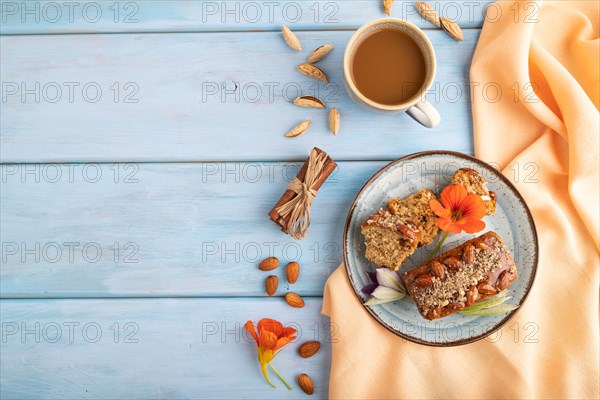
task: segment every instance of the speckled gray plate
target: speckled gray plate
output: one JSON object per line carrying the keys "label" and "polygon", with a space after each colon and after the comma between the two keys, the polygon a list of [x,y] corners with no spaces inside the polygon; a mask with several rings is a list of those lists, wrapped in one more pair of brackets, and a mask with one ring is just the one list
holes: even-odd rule
{"label": "speckled gray plate", "polygon": [[[527,296],[535,277],[538,259],[538,247],[536,229],[530,212],[525,202],[514,186],[500,173],[489,165],[473,157],[459,153],[444,151],[431,151],[406,156],[389,164],[376,173],[360,190],[351,207],[346,222],[344,233],[344,259],[348,276],[356,294],[363,304],[368,298],[360,289],[370,283],[367,272],[378,267],[365,258],[364,238],[360,226],[373,212],[386,205],[388,199],[395,197],[406,197],[420,189],[427,188],[438,194],[450,183],[450,178],[458,168],[468,167],[479,171],[488,182],[488,188],[497,193],[497,211],[491,216],[485,216],[486,230],[473,235],[463,234],[455,235],[451,234],[440,252],[444,252],[491,229],[501,236],[514,258],[519,272],[519,277],[509,288],[512,292],[510,303],[520,306],[510,313],[483,317],[471,317],[456,313],[440,319],[429,321],[421,317],[413,301],[407,296],[400,300],[387,304],[365,307],[374,318],[390,331],[410,341],[433,346],[450,346],[470,343],[481,339],[493,333],[505,324],[518,310]],[[401,268],[400,274],[421,264],[439,239],[439,234],[433,244],[417,250]]]}

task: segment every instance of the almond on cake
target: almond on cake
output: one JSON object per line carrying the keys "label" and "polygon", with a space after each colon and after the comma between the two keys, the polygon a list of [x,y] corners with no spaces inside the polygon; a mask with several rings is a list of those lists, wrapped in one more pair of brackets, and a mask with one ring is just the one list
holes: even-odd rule
{"label": "almond on cake", "polygon": [[475,170],[468,168],[463,168],[456,171],[451,180],[453,184],[458,184],[464,186],[469,194],[478,194],[482,199],[486,207],[486,215],[492,215],[496,210],[496,194],[493,192],[488,190],[487,186],[487,182],[481,174]]}
{"label": "almond on cake", "polygon": [[380,266],[384,266],[394,270],[398,270],[408,257],[413,254],[421,240],[421,231],[411,222],[397,215],[392,214],[388,211],[381,209],[368,218],[366,222],[362,225],[362,232],[365,237],[366,251],[365,255],[367,259]]}
{"label": "almond on cake", "polygon": [[431,199],[435,199],[435,195],[429,190],[425,189],[421,189],[416,193],[404,198],[394,198],[390,200],[387,205],[388,210],[391,214],[396,215],[408,221],[412,222],[422,234],[419,242],[418,247],[424,246],[430,244],[438,233],[439,229],[436,223],[438,218],[431,209],[429,203]]}

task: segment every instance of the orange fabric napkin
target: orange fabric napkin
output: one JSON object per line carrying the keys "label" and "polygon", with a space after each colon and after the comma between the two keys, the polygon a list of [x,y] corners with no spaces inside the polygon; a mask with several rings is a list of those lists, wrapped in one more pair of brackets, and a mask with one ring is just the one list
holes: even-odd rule
{"label": "orange fabric napkin", "polygon": [[[501,339],[494,343],[485,339],[469,345],[446,348],[432,348],[405,341],[389,332],[370,317],[354,295],[342,266],[331,275],[325,288],[323,313],[328,315],[337,330],[333,339],[330,397],[335,399],[462,398],[600,398],[599,379],[599,146],[599,93],[600,49],[598,36],[599,22],[599,1],[519,2],[519,21],[515,22],[515,1],[498,2],[482,31],[471,69],[472,90],[476,155],[485,161],[497,163],[504,174],[511,179],[526,200],[534,216],[539,237],[540,256],[536,281],[522,309],[502,330]],[[480,90],[487,84],[500,88],[502,95],[496,99]]]}

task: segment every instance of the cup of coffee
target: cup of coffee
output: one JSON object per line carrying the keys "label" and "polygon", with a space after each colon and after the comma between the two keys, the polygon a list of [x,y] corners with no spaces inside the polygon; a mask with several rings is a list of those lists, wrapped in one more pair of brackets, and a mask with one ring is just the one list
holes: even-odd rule
{"label": "cup of coffee", "polygon": [[431,128],[439,124],[440,118],[438,111],[423,97],[433,83],[436,67],[436,58],[432,44],[422,30],[411,23],[395,18],[383,18],[371,22],[358,29],[349,41],[344,54],[343,67],[344,82],[349,95],[358,103],[369,109],[385,113],[407,112],[411,117],[426,127]]}

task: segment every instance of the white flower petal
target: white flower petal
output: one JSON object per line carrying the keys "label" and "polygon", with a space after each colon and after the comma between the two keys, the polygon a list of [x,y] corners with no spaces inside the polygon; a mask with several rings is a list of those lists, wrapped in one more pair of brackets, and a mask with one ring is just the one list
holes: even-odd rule
{"label": "white flower petal", "polygon": [[396,299],[388,300],[381,300],[373,297],[368,300],[368,301],[363,304],[367,306],[372,306],[376,305],[383,304],[393,301],[397,300]]}
{"label": "white flower petal", "polygon": [[395,271],[390,270],[386,268],[380,268],[376,270],[377,275],[377,279],[380,286],[383,286],[405,293],[404,287],[402,284],[398,275]]}
{"label": "white flower petal", "polygon": [[378,299],[383,300],[396,300],[401,298],[404,297],[404,293],[402,293],[396,290],[386,287],[382,286],[378,286],[372,294],[372,296]]}

